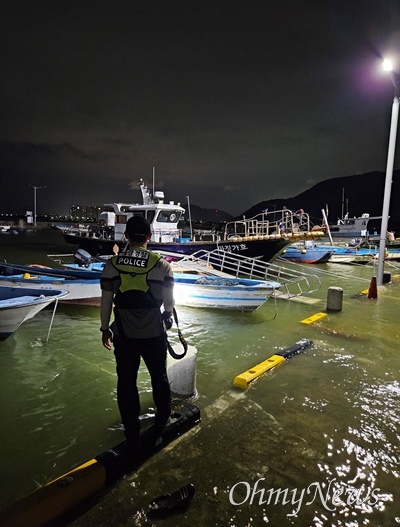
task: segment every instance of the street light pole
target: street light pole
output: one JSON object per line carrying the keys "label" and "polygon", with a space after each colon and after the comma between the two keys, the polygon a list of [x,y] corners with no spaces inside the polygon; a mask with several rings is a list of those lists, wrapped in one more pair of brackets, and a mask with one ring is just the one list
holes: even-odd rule
{"label": "street light pole", "polygon": [[190,239],[193,240],[192,223],[191,215],[190,202],[189,196],[186,196],[188,204],[189,219],[190,231]]}
{"label": "street light pole", "polygon": [[31,186],[34,190],[34,226],[36,227],[37,222],[36,203],[37,203],[36,198],[36,193],[37,189],[47,188],[45,187],[47,186],[38,186],[28,185]]}
{"label": "street light pole", "polygon": [[386,59],[383,64],[384,69],[389,73],[392,82],[395,88],[395,96],[393,100],[390,131],[387,163],[385,183],[384,196],[380,237],[379,252],[377,274],[377,285],[383,285],[384,263],[386,248],[386,240],[388,224],[391,190],[395,152],[398,119],[399,113],[399,104],[400,100],[398,96],[398,87],[395,81],[394,77],[391,73],[392,69],[391,63]]}

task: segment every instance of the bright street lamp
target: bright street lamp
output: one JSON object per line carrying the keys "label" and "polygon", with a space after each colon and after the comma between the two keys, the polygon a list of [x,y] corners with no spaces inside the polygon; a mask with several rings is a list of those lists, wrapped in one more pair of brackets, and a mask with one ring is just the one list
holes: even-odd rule
{"label": "bright street lamp", "polygon": [[398,87],[392,71],[393,69],[391,61],[388,59],[383,60],[383,69],[388,73],[395,88],[395,96],[393,100],[391,122],[389,141],[386,174],[383,207],[380,235],[379,253],[377,275],[377,285],[383,285],[384,264],[386,245],[386,238],[387,234],[391,191],[395,153],[399,107]]}
{"label": "bright street lamp", "polygon": [[47,186],[40,187],[42,186],[38,186],[28,185],[34,189],[34,225],[36,228],[36,221],[37,217],[36,210],[36,193],[37,189],[47,188],[45,187]]}

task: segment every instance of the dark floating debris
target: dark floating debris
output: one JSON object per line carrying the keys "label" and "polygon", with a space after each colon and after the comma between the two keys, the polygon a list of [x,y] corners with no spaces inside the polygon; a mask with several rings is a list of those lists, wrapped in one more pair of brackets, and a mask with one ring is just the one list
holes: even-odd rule
{"label": "dark floating debris", "polygon": [[156,498],[150,503],[148,515],[153,518],[157,518],[164,517],[175,512],[181,511],[187,507],[195,495],[195,488],[193,484],[188,484],[170,494],[162,495]]}

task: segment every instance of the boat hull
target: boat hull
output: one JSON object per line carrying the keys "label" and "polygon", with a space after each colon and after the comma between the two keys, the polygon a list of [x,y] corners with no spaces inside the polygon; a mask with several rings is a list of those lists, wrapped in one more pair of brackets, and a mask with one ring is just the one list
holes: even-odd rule
{"label": "boat hull", "polygon": [[362,255],[340,254],[336,254],[334,253],[331,257],[329,261],[330,263],[355,264],[365,264],[369,263],[372,259],[374,255]]}
{"label": "boat hull", "polygon": [[23,278],[23,275],[13,275],[11,276],[0,276],[0,285],[17,287],[23,289],[28,289],[33,287],[44,292],[59,288],[69,292],[68,296],[60,299],[60,303],[67,304],[75,304],[93,306],[99,306],[101,299],[100,279],[79,279],[71,280],[51,277],[44,275],[31,276],[30,278]]}
{"label": "boat hull", "polygon": [[288,247],[280,256],[281,259],[297,263],[312,264],[321,263],[325,263],[329,261],[333,252],[329,251],[316,249],[299,249],[291,247]]}
{"label": "boat hull", "polygon": [[26,288],[22,289],[12,286],[0,286],[0,341],[4,341],[9,337],[26,321],[32,318],[39,312],[53,302],[57,298],[61,298],[67,295],[67,291],[51,289],[45,292],[36,288]]}
{"label": "boat hull", "polygon": [[260,282],[252,280],[244,280],[232,278],[223,278],[206,276],[200,277],[191,277],[182,273],[174,273],[174,296],[176,305],[182,305],[187,307],[202,308],[208,308],[224,310],[247,312],[253,312],[262,306],[280,285],[279,283]]}
{"label": "boat hull", "polygon": [[[192,241],[185,243],[179,242],[165,242],[161,243],[151,242],[148,245],[149,250],[176,253],[182,255],[190,255],[202,250],[210,252],[216,250],[221,250],[230,253],[237,254],[251,258],[256,258],[266,261],[270,261],[289,244],[295,241],[316,239],[320,239],[322,232],[300,232],[283,236],[279,234],[256,237],[240,238],[233,238],[228,240],[215,242],[203,241]],[[126,249],[126,242],[74,235],[64,233],[64,238],[67,243],[73,244],[90,253],[92,256],[113,254],[115,244],[121,250]]]}
{"label": "boat hull", "polygon": [[[384,260],[385,259],[387,261],[400,261],[400,250],[387,250],[386,248]],[[376,260],[380,259],[379,258],[379,252],[377,252],[374,256],[373,258]]]}
{"label": "boat hull", "polygon": [[331,263],[354,264],[366,264],[370,262],[374,256],[375,251],[369,248],[364,248],[346,247],[326,245],[316,245],[316,248],[323,250],[323,249],[328,250],[333,252],[329,261]]}

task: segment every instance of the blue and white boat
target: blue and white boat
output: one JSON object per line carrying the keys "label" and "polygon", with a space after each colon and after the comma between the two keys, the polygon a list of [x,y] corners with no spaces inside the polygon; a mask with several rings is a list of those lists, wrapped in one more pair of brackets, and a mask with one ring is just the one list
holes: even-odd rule
{"label": "blue and white boat", "polygon": [[62,304],[76,304],[94,306],[100,305],[101,290],[100,287],[100,280],[101,270],[95,271],[86,268],[66,269],[47,268],[43,266],[11,264],[0,262],[0,285],[24,289],[35,288],[44,292],[56,289],[61,289],[68,292],[68,297],[59,299]]}
{"label": "blue and white boat", "polygon": [[[279,283],[263,280],[243,279],[235,278],[225,273],[220,273],[216,275],[215,271],[196,268],[195,263],[191,262],[189,268],[180,269],[178,264],[172,263],[174,271],[174,294],[176,305],[181,305],[189,307],[202,307],[250,312],[254,311],[264,304],[280,285]],[[26,288],[34,286],[43,290],[52,288],[56,286],[61,287],[69,292],[68,298],[60,301],[64,303],[98,306],[101,300],[100,277],[105,261],[87,261],[85,266],[75,263],[61,263],[61,255],[51,255],[58,258],[58,262],[63,265],[64,269],[49,268],[31,265],[27,266],[15,264],[0,264],[6,274],[0,275],[0,284],[11,285]]]}
{"label": "blue and white boat", "polygon": [[183,273],[174,271],[174,294],[176,305],[182,305],[187,307],[206,308],[225,310],[248,312],[254,312],[264,304],[274,293],[281,285],[276,282],[250,279],[237,278],[229,276],[223,277],[210,274],[204,275],[200,275],[189,271]]}
{"label": "blue and white boat", "polygon": [[67,291],[54,289],[43,290],[38,288],[24,288],[16,286],[10,286],[0,285],[0,341],[5,340],[17,330],[22,323],[32,318],[39,312],[53,302],[65,297],[68,293]]}
{"label": "blue and white boat", "polygon": [[373,259],[376,252],[375,250],[366,248],[334,246],[324,245],[319,247],[325,247],[326,250],[331,250],[332,254],[330,258],[329,263],[356,264],[367,264]]}
{"label": "blue and white boat", "polygon": [[285,248],[279,256],[279,259],[304,264],[308,264],[325,263],[329,261],[333,252],[328,248],[322,247],[318,247],[311,241],[306,241],[292,244]]}

